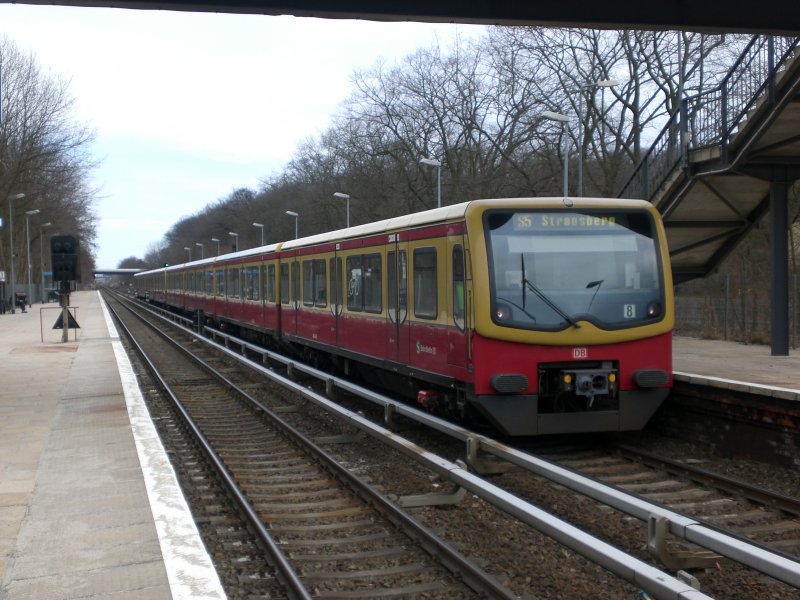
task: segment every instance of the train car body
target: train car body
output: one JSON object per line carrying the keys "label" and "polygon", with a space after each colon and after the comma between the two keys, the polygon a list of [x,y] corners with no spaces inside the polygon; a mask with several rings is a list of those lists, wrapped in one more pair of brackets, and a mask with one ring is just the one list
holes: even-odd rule
{"label": "train car body", "polygon": [[506,435],[520,435],[641,429],[666,397],[672,384],[671,346],[674,316],[671,274],[663,227],[656,210],[644,201],[598,199],[532,198],[473,201],[136,275],[138,294],[267,343],[279,343],[334,369],[382,383],[430,409],[456,415],[477,414]]}

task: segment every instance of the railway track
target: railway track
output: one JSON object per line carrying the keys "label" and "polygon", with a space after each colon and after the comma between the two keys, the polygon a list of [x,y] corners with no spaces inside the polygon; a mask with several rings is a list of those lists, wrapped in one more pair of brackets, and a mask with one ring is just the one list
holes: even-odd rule
{"label": "railway track", "polygon": [[[574,450],[550,451],[539,455],[586,475],[688,515],[709,524],[737,534],[795,558],[800,558],[800,500],[699,468],[690,464],[670,459],[630,446],[616,446],[608,449],[596,448]],[[661,553],[660,559],[671,566],[684,567],[711,564],[720,557],[686,554],[671,556],[666,548],[653,548],[652,552]]]}
{"label": "railway track", "polygon": [[230,560],[246,563],[251,586],[255,578],[268,581],[267,597],[275,597],[273,577],[288,585],[288,596],[327,598],[410,597],[462,598],[467,597],[511,598],[515,596],[363,482],[339,466],[325,452],[273,414],[269,413],[246,391],[225,376],[224,372],[187,350],[170,347],[142,321],[133,321],[119,302],[112,301],[117,317],[129,324],[128,329],[180,406],[204,445],[217,456],[218,476],[230,481],[228,492],[250,513],[250,526],[263,530],[259,543],[272,551],[255,558],[253,551],[236,551]]}
{"label": "railway track", "polygon": [[[450,448],[444,450],[444,455],[455,461],[456,458],[464,458],[463,447],[459,445],[459,441],[467,441],[466,460],[479,469],[483,462],[483,455],[507,460],[521,468],[518,472],[491,478],[493,482],[503,486],[518,498],[506,505],[491,498],[489,493],[483,494],[490,486],[477,482],[466,474],[462,474],[460,468],[448,467],[437,469],[437,465],[428,465],[433,471],[473,492],[476,497],[485,498],[491,503],[541,531],[547,529],[548,525],[545,518],[536,515],[525,505],[527,501],[543,504],[542,497],[529,491],[530,482],[542,475],[557,483],[571,485],[577,490],[601,502],[620,495],[621,485],[616,492],[607,492],[600,483],[597,489],[592,490],[581,479],[581,475],[576,475],[573,482],[568,482],[569,476],[563,476],[556,466],[547,467],[540,463],[540,459],[531,457],[519,451],[453,425],[445,423],[423,413],[419,414],[411,408],[396,405],[389,400],[377,398],[367,394],[373,402],[367,405],[361,402],[359,411],[366,414],[374,412],[377,420],[386,419],[392,421],[398,415],[408,416],[425,424],[431,428],[429,436],[424,433],[425,429],[420,428],[413,432],[415,439],[431,443],[439,451],[441,446],[447,445],[446,439],[451,439]],[[645,556],[636,550],[641,548],[646,535],[640,532],[631,534],[633,538],[627,541],[621,541],[620,546],[627,549],[634,558],[630,560],[631,564],[636,563],[636,568],[641,568],[635,557],[646,560],[658,560],[662,565],[676,557],[683,562],[667,565],[673,572],[679,568],[696,569],[698,554],[697,549],[693,547],[684,556],[681,546],[689,541],[671,539],[670,534],[682,528],[689,530],[693,527],[691,519],[682,517],[678,519],[671,513],[655,509],[656,513],[668,515],[662,523],[666,527],[655,541],[662,540],[668,545],[657,549],[653,556]],[[718,569],[720,573],[711,573],[710,577],[700,576],[704,587],[710,583],[711,589],[720,590],[714,597],[741,597],[741,592],[744,588],[756,596],[768,593],[776,598],[793,597],[797,590],[792,591],[791,585],[765,583],[758,581],[759,575],[741,575],[738,571],[732,579],[727,571]],[[586,531],[595,531],[600,538],[613,540],[616,535],[610,532],[617,526],[607,527],[604,523],[599,526],[590,517],[587,521],[586,517],[593,514],[607,515],[609,512],[589,507],[584,503],[571,514],[563,514],[575,525]],[[316,373],[310,368],[295,364],[285,359],[292,367],[288,370],[293,377],[300,376],[304,373],[311,373],[320,378],[322,383],[315,385],[320,389],[340,388],[345,391],[365,394],[358,387],[342,381],[335,381],[329,375]],[[259,360],[259,349],[248,349],[246,343],[239,343],[221,335],[227,345],[234,349],[227,351],[231,361],[236,355],[249,354],[256,358],[257,362],[268,362],[275,365],[281,364],[284,360],[274,355],[262,352]],[[611,463],[616,457],[604,457],[576,454],[571,456],[565,452],[555,452],[563,459],[577,461],[572,465],[576,469],[599,469],[603,462]],[[597,547],[602,544],[594,540],[588,540],[584,548],[580,549],[581,544],[565,538],[559,538],[560,532],[547,534],[552,535],[570,547],[588,555],[598,554]],[[378,471],[372,470],[372,476],[384,486],[384,491],[398,497],[408,492],[394,485],[394,478],[383,478],[378,466]],[[440,518],[435,509],[419,508],[415,513],[428,523],[429,527],[439,528]],[[352,465],[360,462],[359,450],[352,451],[353,443],[341,446],[337,451]],[[641,512],[653,511],[653,507],[644,502],[644,507],[638,505],[629,512],[640,519],[648,520]],[[286,409],[294,400],[283,397],[269,401],[275,406]],[[674,586],[669,591],[659,590],[653,597],[685,597],[671,594],[680,586]],[[317,411],[311,410],[314,405],[309,402],[294,414],[306,416]],[[788,567],[780,565],[774,573],[780,578],[787,568],[790,572],[796,563],[789,562]],[[564,492],[560,491],[559,499],[554,501],[555,511],[561,515],[557,507],[564,505]],[[775,558],[768,554],[765,559],[756,549],[753,553],[759,560],[771,561]],[[627,483],[633,485],[642,484],[629,472],[630,479]],[[613,571],[619,567],[603,564],[603,558],[595,558],[599,563]],[[558,597],[571,597],[562,587],[558,592]],[[392,472],[399,472],[407,466],[392,466]],[[466,510],[463,523],[467,523],[472,511]],[[262,388],[263,384],[249,383],[250,388]],[[716,583],[715,579],[727,579],[732,580],[722,584]],[[366,430],[368,426],[352,421],[353,424]],[[611,471],[622,469],[619,465],[611,465]],[[310,388],[314,385],[304,381],[303,386]],[[727,542],[722,542],[721,549],[725,551]],[[719,565],[720,557],[716,556],[712,558]],[[598,584],[610,589],[609,583]],[[347,403],[353,406],[359,406],[351,400]],[[557,578],[558,574],[550,573],[549,577]],[[596,590],[589,589],[589,595],[594,594]],[[542,483],[533,486],[543,489]],[[780,530],[780,526],[776,524],[774,531]],[[614,553],[609,548],[602,552]],[[539,545],[544,546],[546,542],[540,540]],[[749,580],[757,580],[754,584],[750,585]],[[450,438],[440,435],[444,431]],[[548,497],[545,502],[551,502],[552,497]],[[584,465],[580,465],[581,461],[589,461]],[[735,539],[733,545],[741,545]],[[625,527],[630,528],[630,519]],[[536,571],[537,567],[531,567],[532,572]],[[652,546],[653,534],[649,538]],[[515,589],[526,589],[524,585]],[[618,471],[619,476],[627,474]],[[520,559],[520,564],[524,565],[525,561]],[[693,540],[698,536],[689,535]],[[555,486],[543,486],[550,489]],[[775,565],[768,566],[768,571]],[[526,584],[530,577],[525,577]],[[702,534],[699,539],[705,539]],[[741,584],[740,580],[748,583]],[[513,523],[510,528],[515,529]],[[791,571],[788,578],[792,577]],[[596,463],[591,462],[596,459]]]}

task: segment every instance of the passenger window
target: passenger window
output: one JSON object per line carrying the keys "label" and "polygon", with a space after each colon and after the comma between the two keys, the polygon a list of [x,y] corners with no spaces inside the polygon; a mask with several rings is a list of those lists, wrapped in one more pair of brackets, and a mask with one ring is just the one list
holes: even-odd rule
{"label": "passenger window", "polygon": [[362,265],[364,307],[365,311],[379,313],[382,311],[382,262],[380,254],[371,254],[362,256]]}
{"label": "passenger window", "polygon": [[396,321],[403,322],[405,318],[406,314],[407,280],[407,259],[405,251],[396,252],[392,251],[387,254],[387,288],[389,309],[391,318]]}
{"label": "passenger window", "polygon": [[303,276],[303,304],[306,306],[313,306],[314,302],[313,277],[313,260],[307,260],[302,262]]}
{"label": "passenger window", "polygon": [[397,314],[397,306],[398,302],[397,293],[397,254],[394,250],[387,253],[387,302],[391,320],[396,320]]}
{"label": "passenger window", "polygon": [[280,291],[281,295],[281,304],[289,304],[290,300],[289,264],[283,262],[280,266],[281,280],[281,287]]}
{"label": "passenger window", "polygon": [[331,297],[331,301],[337,308],[341,306],[342,302],[342,258],[330,258],[330,277]]}
{"label": "passenger window", "polygon": [[303,303],[307,306],[318,306],[323,307],[327,306],[327,291],[326,266],[324,260],[316,259],[304,261],[302,265],[303,269]]}
{"label": "passenger window", "polygon": [[327,307],[327,283],[326,264],[323,259],[318,259],[313,261],[314,296],[314,302],[317,307]]}
{"label": "passenger window", "polygon": [[267,299],[271,304],[276,302],[276,289],[275,282],[276,284],[275,274],[276,272],[275,265],[269,265],[267,268],[268,275],[267,278]]}
{"label": "passenger window", "polygon": [[226,293],[226,287],[225,270],[217,270],[216,273],[217,296],[225,297]]}
{"label": "passenger window", "polygon": [[300,300],[300,286],[299,263],[295,261],[291,263],[291,276],[292,296],[292,300],[295,304],[295,309]]}
{"label": "passenger window", "polygon": [[414,274],[414,313],[416,317],[426,319],[436,319],[438,315],[437,263],[437,254],[435,248],[420,248],[414,250]]}
{"label": "passenger window", "polygon": [[260,292],[261,288],[259,278],[259,269],[256,265],[250,268],[250,275],[251,279],[249,289],[251,295],[250,299],[255,301],[259,301],[261,297]]}
{"label": "passenger window", "polygon": [[228,268],[227,271],[227,276],[228,280],[227,285],[227,294],[229,298],[239,298],[239,268]]}
{"label": "passenger window", "polygon": [[347,308],[351,311],[363,311],[363,305],[362,256],[351,256],[346,259],[347,287]]}
{"label": "passenger window", "polygon": [[461,245],[455,245],[453,248],[452,260],[453,290],[453,320],[458,329],[465,330],[465,278],[464,253]]}
{"label": "passenger window", "polygon": [[266,268],[263,264],[260,267],[260,297],[263,302],[267,297],[267,283]]}

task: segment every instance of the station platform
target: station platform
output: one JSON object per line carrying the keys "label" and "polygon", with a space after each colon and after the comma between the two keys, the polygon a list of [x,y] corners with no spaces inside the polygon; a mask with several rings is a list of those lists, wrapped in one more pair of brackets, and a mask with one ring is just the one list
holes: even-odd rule
{"label": "station platform", "polygon": [[673,376],[676,381],[682,381],[705,384],[710,386],[747,391],[754,394],[800,401],[800,352],[791,349],[788,356],[772,356],[770,346],[675,336],[673,340]]}
{"label": "station platform", "polygon": [[116,331],[97,292],[75,292],[71,299],[79,329],[71,329],[68,342],[61,342],[62,331],[51,329],[61,313],[55,304],[36,304],[23,312],[0,314],[0,600],[73,600],[83,598],[112,598],[116,600],[217,599],[226,598],[146,409],[132,369]]}

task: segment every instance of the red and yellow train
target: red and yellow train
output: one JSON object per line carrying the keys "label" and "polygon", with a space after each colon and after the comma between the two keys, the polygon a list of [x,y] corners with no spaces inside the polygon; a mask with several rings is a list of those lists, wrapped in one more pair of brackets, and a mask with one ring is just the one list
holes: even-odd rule
{"label": "red and yellow train", "polygon": [[205,321],[264,344],[285,346],[332,370],[378,382],[411,398],[430,409],[457,416],[478,415],[508,436],[641,429],[669,393],[672,381],[671,353],[674,309],[670,264],[663,227],[656,209],[644,201],[571,198],[526,198],[479,200],[136,274],[137,295],[188,314],[201,314]]}

